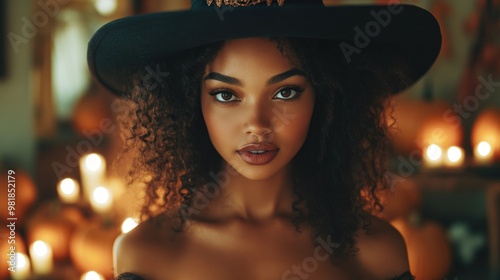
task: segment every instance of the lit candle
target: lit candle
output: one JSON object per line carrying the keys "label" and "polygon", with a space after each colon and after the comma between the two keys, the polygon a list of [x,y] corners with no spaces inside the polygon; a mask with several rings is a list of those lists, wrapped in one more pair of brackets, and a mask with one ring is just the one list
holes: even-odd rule
{"label": "lit candle", "polygon": [[91,206],[94,210],[96,212],[101,213],[105,213],[109,211],[111,209],[112,205],[112,197],[110,191],[106,188],[102,186],[99,186],[94,189],[90,202]]}
{"label": "lit candle", "polygon": [[48,274],[51,272],[53,263],[52,254],[52,250],[50,246],[46,243],[37,239],[30,247],[30,254],[34,273],[39,275]]}
{"label": "lit candle", "polygon": [[93,192],[96,187],[104,183],[105,176],[106,164],[105,159],[101,155],[94,153],[83,156],[80,160],[80,169],[84,195],[85,195],[86,199],[90,201]]}
{"label": "lit candle", "polygon": [[123,233],[126,233],[130,231],[135,228],[138,224],[138,223],[135,219],[131,218],[126,218],[123,222],[121,226],[121,229]]}
{"label": "lit candle", "polygon": [[447,151],[445,164],[450,167],[458,167],[463,165],[464,159],[464,152],[462,148],[455,146],[451,146]]}
{"label": "lit candle", "polygon": [[108,16],[113,14],[116,10],[118,5],[117,0],[94,0],[94,5],[98,13],[104,16]]}
{"label": "lit candle", "polygon": [[440,166],[443,162],[442,148],[435,144],[431,144],[425,149],[424,156],[424,162],[426,166],[431,167],[435,167]]}
{"label": "lit candle", "polygon": [[98,273],[94,271],[88,271],[81,276],[81,280],[104,280],[104,277]]}
{"label": "lit candle", "polygon": [[487,142],[486,141],[482,141],[475,147],[474,152],[476,162],[482,164],[487,164],[492,162],[493,160],[493,151],[491,145]]}
{"label": "lit candle", "polygon": [[80,190],[78,182],[74,180],[69,178],[66,178],[59,182],[57,192],[58,190],[59,199],[65,203],[75,203],[78,201],[79,197]]}
{"label": "lit candle", "polygon": [[16,253],[15,256],[16,260],[14,261],[16,262],[15,269],[10,271],[10,275],[13,280],[24,280],[29,278],[30,274],[30,261],[27,255],[26,255],[22,253]]}

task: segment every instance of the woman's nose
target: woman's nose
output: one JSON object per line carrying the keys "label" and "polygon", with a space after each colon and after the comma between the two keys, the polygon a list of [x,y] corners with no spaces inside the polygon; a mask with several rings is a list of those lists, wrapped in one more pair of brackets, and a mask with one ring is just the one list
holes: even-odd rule
{"label": "woman's nose", "polygon": [[268,105],[260,103],[256,103],[248,106],[247,111],[248,109],[247,119],[245,123],[244,122],[244,127],[245,133],[250,134],[255,136],[264,137],[273,132],[272,125],[272,108]]}

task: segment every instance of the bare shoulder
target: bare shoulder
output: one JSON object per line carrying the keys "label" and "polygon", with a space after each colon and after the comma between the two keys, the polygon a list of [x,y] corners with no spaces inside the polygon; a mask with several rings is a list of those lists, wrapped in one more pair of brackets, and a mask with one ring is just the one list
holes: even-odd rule
{"label": "bare shoulder", "polygon": [[370,224],[367,230],[360,229],[356,239],[359,252],[357,257],[358,261],[367,273],[371,275],[375,279],[391,279],[400,275],[409,270],[408,257],[405,243],[400,233],[391,225],[387,222],[376,217],[370,215]]}
{"label": "bare shoulder", "polygon": [[[171,224],[162,220],[161,224],[156,220],[152,220],[140,224],[135,228],[129,232],[121,235],[115,240],[113,248],[113,258],[114,274],[117,275],[127,272],[136,274],[146,278],[154,279],[157,269],[165,269],[165,260],[171,258],[175,253],[175,249],[174,245],[177,234],[172,228]],[[163,260],[160,265],[158,260]]]}

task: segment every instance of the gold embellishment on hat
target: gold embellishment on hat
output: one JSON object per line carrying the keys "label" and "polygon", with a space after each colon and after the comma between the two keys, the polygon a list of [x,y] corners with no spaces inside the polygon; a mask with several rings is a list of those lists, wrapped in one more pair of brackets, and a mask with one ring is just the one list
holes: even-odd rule
{"label": "gold embellishment on hat", "polygon": [[[265,1],[266,1],[267,5],[267,6],[271,6],[273,0],[224,0],[224,5],[235,7],[244,7],[259,4]],[[219,8],[222,6],[222,2],[223,0],[216,0],[216,4]],[[277,2],[279,6],[283,6],[285,0],[277,0]],[[207,0],[207,5],[209,6],[212,4],[213,0]]]}

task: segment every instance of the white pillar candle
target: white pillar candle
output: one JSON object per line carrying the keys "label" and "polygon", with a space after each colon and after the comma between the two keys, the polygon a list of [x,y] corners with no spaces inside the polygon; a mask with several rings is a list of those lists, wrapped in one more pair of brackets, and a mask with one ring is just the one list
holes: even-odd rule
{"label": "white pillar candle", "polygon": [[52,270],[53,263],[52,252],[52,248],[46,243],[37,239],[30,247],[30,255],[34,273],[38,275],[49,274]]}
{"label": "white pillar candle", "polygon": [[57,189],[60,200],[65,203],[74,203],[78,202],[80,193],[80,188],[78,182],[70,178],[65,178],[59,182],[58,187]]}
{"label": "white pillar candle", "polygon": [[85,198],[89,201],[95,188],[98,186],[103,184],[105,179],[106,163],[104,157],[95,153],[84,155],[80,160],[80,169],[82,185]]}
{"label": "white pillar candle", "polygon": [[31,267],[30,262],[28,256],[22,253],[16,253],[15,255],[16,261],[15,259],[16,264],[14,270],[10,270],[10,275],[13,280],[24,280],[29,278],[30,274]]}

